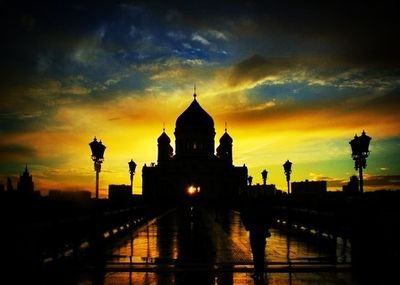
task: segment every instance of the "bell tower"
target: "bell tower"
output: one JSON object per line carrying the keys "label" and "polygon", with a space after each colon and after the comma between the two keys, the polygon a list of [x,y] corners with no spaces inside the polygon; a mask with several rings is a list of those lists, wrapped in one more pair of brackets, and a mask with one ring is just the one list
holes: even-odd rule
{"label": "bell tower", "polygon": [[232,151],[232,146],[233,140],[229,134],[227,133],[227,129],[225,125],[225,133],[221,136],[220,141],[219,139],[220,144],[217,148],[217,157],[228,164],[231,165],[233,164]]}
{"label": "bell tower", "polygon": [[163,132],[162,133],[157,140],[158,144],[158,163],[159,165],[163,165],[163,164],[171,159],[173,155],[173,149],[170,144],[171,141],[169,137],[165,132],[165,128],[163,128]]}

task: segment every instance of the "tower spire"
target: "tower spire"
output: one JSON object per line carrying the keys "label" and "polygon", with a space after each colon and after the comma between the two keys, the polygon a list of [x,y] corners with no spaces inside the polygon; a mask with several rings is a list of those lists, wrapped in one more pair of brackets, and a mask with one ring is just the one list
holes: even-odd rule
{"label": "tower spire", "polygon": [[193,96],[195,100],[197,95],[196,92],[196,85],[194,82],[194,91]]}
{"label": "tower spire", "polygon": [[165,122],[163,122],[163,132],[165,132]]}
{"label": "tower spire", "polygon": [[225,134],[227,131],[227,122],[225,122]]}

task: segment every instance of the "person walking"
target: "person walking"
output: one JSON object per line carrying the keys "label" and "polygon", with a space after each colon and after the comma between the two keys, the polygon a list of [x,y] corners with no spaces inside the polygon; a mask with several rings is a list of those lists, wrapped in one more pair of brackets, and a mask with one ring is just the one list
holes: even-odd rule
{"label": "person walking", "polygon": [[253,202],[254,203],[250,203],[242,210],[241,215],[242,222],[249,233],[249,237],[250,245],[253,257],[254,268],[254,272],[251,276],[255,279],[263,279],[264,277],[265,255],[266,239],[271,236],[269,229],[271,225],[272,215],[271,217],[271,212],[268,206]]}

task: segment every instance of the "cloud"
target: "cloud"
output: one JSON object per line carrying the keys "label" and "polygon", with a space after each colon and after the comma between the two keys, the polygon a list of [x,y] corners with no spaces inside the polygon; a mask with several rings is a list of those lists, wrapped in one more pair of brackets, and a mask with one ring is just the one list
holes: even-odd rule
{"label": "cloud", "polygon": [[348,182],[347,180],[338,178],[334,178],[329,176],[324,175],[315,173],[309,173],[309,175],[312,181],[327,181],[327,184],[328,188],[340,188]]}
{"label": "cloud", "polygon": [[379,175],[377,176],[371,175],[365,177],[364,182],[366,186],[375,187],[375,188],[380,187],[392,187],[396,189],[400,189],[400,175]]}
{"label": "cloud", "polygon": [[17,161],[21,162],[27,162],[31,160],[36,157],[36,151],[34,148],[19,144],[8,144],[4,145],[0,145],[0,155],[2,163],[7,162],[13,162]]}
{"label": "cloud", "polygon": [[47,71],[51,66],[53,62],[50,56],[41,54],[40,53],[37,57],[37,68],[38,72],[42,73],[43,72]]}
{"label": "cloud", "polygon": [[[238,147],[246,140],[250,147],[237,158],[242,162],[263,164],[254,156],[272,140],[276,141],[271,150],[280,150],[274,159],[278,161],[285,150],[281,145],[291,147],[301,162],[318,149],[324,159],[337,152],[327,143],[328,139],[342,138],[366,128],[368,132],[382,137],[399,134],[399,42],[396,10],[381,3],[359,7],[349,3],[344,10],[342,5],[331,2],[328,10],[324,3],[288,5],[263,1],[236,1],[230,5],[217,1],[210,10],[206,5],[179,3],[170,9],[171,5],[164,1],[107,2],[92,6],[81,1],[78,6],[74,1],[60,4],[48,4],[46,11],[39,5],[30,4],[21,9],[20,4],[5,5],[5,16],[2,20],[4,50],[0,57],[0,91],[2,95],[0,107],[0,130],[13,157],[30,156],[29,148],[24,150],[21,145],[25,144],[41,151],[30,155],[47,158],[39,164],[54,164],[55,169],[71,169],[83,156],[87,160],[87,137],[97,134],[104,134],[108,146],[107,163],[103,166],[117,169],[121,162],[109,160],[119,157],[124,161],[127,152],[136,151],[144,163],[154,159],[156,146],[155,139],[161,131],[163,120],[172,128],[177,115],[190,102],[193,83],[196,82],[202,105],[221,122],[228,121],[233,130],[242,134],[234,143]],[[396,173],[398,164],[384,162],[373,168],[381,174],[379,167],[383,165]],[[312,145],[292,145],[309,138],[316,140]],[[123,184],[126,179],[126,169],[122,169],[118,177]],[[388,161],[392,161],[399,148],[392,148]],[[372,21],[377,15],[386,15],[379,21]],[[324,177],[341,177],[335,173]],[[105,181],[118,179],[110,175]],[[86,172],[93,171],[89,162]],[[141,145],[133,148],[132,143]],[[1,154],[7,155],[7,148]]]}
{"label": "cloud", "polygon": [[[266,81],[268,81],[273,84],[281,81],[287,71],[292,68],[296,67],[296,62],[287,58],[272,58],[268,59],[262,56],[258,55],[254,55],[250,57],[245,59],[234,66],[228,79],[229,86],[237,87],[243,85],[248,87],[246,88],[251,88]],[[295,74],[294,70],[291,71]]]}
{"label": "cloud", "polygon": [[133,39],[138,33],[138,29],[134,26],[136,25],[131,25],[129,33],[129,37],[130,35]]}
{"label": "cloud", "polygon": [[71,59],[76,63],[80,64],[84,66],[90,66],[95,67],[99,62],[101,58],[107,57],[106,53],[101,47],[101,41],[103,36],[99,35],[95,35],[93,38],[87,39],[76,46],[71,54]]}
{"label": "cloud", "polygon": [[167,36],[175,40],[180,41],[186,39],[186,37],[184,33],[180,31],[169,31],[167,34]]}
{"label": "cloud", "polygon": [[274,100],[272,100],[263,103],[248,107],[248,111],[265,111],[267,109],[272,108],[276,106],[276,104]]}
{"label": "cloud", "polygon": [[192,49],[193,47],[188,43],[182,43],[182,46],[187,49]]}
{"label": "cloud", "polygon": [[202,44],[207,46],[210,45],[210,42],[205,38],[197,33],[193,33],[195,34],[192,34],[192,41],[198,42]]}
{"label": "cloud", "polygon": [[311,86],[330,86],[344,89],[348,88],[359,89],[373,88],[390,89],[400,85],[400,81],[391,69],[370,69],[364,66],[355,66],[348,62],[344,61],[340,58],[327,58],[317,56],[297,57],[266,57],[256,54],[235,64],[231,70],[227,82],[229,86],[239,88],[248,89],[264,84],[273,85],[295,83],[305,83]]}
{"label": "cloud", "polygon": [[228,37],[222,32],[217,30],[208,30],[204,33],[208,36],[218,40],[228,41]]}

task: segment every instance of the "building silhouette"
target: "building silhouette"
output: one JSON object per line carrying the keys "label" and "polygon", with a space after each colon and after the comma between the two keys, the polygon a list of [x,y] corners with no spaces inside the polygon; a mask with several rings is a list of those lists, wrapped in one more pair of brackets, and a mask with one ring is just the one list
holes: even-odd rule
{"label": "building silhouette", "polygon": [[22,173],[19,179],[17,186],[17,191],[21,193],[29,194],[33,194],[34,192],[34,185],[32,175],[30,175],[28,169],[27,164],[25,169],[26,170]]}
{"label": "building silhouette", "polygon": [[318,195],[325,194],[327,191],[327,182],[325,181],[312,181],[304,180],[306,181],[296,182],[292,182],[291,184],[292,194],[295,195],[312,195],[316,196]]}
{"label": "building silhouette", "polygon": [[199,200],[211,203],[221,203],[228,202],[235,198],[242,190],[246,189],[247,177],[247,169],[245,165],[238,167],[234,166],[232,151],[233,140],[225,129],[215,153],[215,132],[213,119],[199,104],[194,93],[194,99],[187,109],[177,118],[175,130],[175,155],[171,144],[171,140],[164,129],[158,140],[158,155],[157,164],[144,165],[142,172],[143,180],[143,194],[145,199],[149,201],[172,202],[182,202],[195,195]]}
{"label": "building silhouette", "polygon": [[108,194],[108,198],[110,201],[121,202],[129,202],[132,198],[132,189],[130,185],[127,185],[123,184],[119,185],[111,184],[113,185],[109,185]]}
{"label": "building silhouette", "polygon": [[354,175],[350,177],[349,182],[345,185],[342,186],[343,193],[350,195],[359,193],[359,180],[357,176]]}
{"label": "building silhouette", "polygon": [[269,196],[274,196],[276,195],[278,190],[276,188],[275,184],[267,184],[265,185],[258,184],[254,185],[249,185],[248,188],[247,192],[248,196],[253,198]]}

